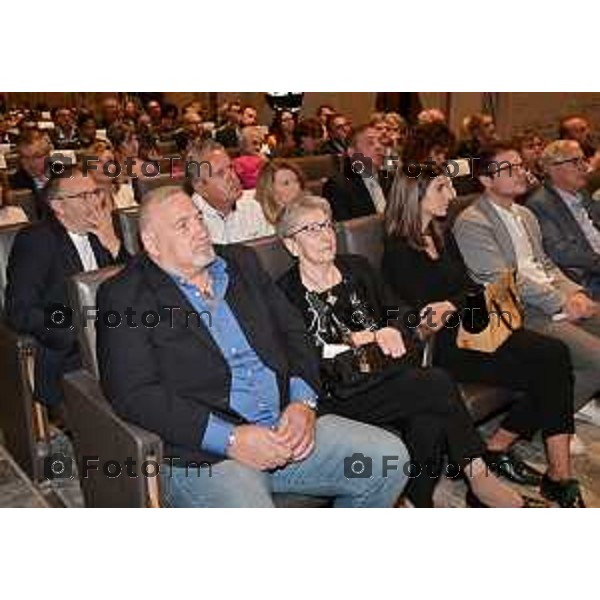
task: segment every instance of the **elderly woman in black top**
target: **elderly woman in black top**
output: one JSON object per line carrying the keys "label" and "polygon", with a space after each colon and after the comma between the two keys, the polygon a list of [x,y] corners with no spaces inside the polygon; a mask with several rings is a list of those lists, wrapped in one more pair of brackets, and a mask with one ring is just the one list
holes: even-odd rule
{"label": "elderly woman in black top", "polygon": [[[524,329],[517,330],[493,353],[459,349],[456,342],[458,320],[450,315],[459,314],[473,285],[453,238],[445,235],[442,223],[455,196],[451,180],[436,167],[422,165],[417,171],[413,163],[410,172],[398,171],[387,204],[385,216],[385,248],[383,262],[384,279],[402,299],[425,315],[420,327],[422,331],[436,334],[434,363],[450,371],[459,382],[479,382],[508,387],[525,392],[523,400],[514,404],[500,427],[487,442],[486,458],[498,466],[502,474],[519,483],[540,485],[542,496],[563,506],[583,506],[577,480],[572,478],[569,444],[574,429],[573,412],[573,375],[568,349],[561,341]],[[538,430],[542,430],[549,468],[543,478],[513,456],[510,450],[516,439],[530,437]]]}
{"label": "elderly woman in black top", "polygon": [[407,337],[398,329],[387,324],[384,306],[392,304],[378,278],[366,259],[358,255],[336,255],[336,239],[328,202],[322,198],[306,196],[286,208],[277,225],[278,234],[297,262],[278,282],[291,302],[302,312],[321,360],[323,382],[328,396],[321,401],[327,411],[401,432],[417,469],[406,494],[415,506],[431,506],[436,474],[440,471],[443,450],[446,446],[452,463],[463,470],[471,487],[466,500],[471,506],[524,506],[523,497],[488,473],[482,458],[484,447],[458,394],[455,384],[442,369],[420,369]]}

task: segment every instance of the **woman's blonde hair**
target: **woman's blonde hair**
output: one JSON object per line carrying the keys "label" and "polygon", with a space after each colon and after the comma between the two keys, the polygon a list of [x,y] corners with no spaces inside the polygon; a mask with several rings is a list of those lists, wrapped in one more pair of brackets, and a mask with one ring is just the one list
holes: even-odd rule
{"label": "woman's blonde hair", "polygon": [[298,179],[301,190],[305,190],[305,178],[300,169],[290,162],[281,160],[273,160],[264,164],[259,173],[255,193],[255,198],[260,204],[267,221],[273,225],[276,224],[284,208],[277,203],[275,198],[274,187],[274,182],[276,173],[281,170],[288,170],[294,173]]}

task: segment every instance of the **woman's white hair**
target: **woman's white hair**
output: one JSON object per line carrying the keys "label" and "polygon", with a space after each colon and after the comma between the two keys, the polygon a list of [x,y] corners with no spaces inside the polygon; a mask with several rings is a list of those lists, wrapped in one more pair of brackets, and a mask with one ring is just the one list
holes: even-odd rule
{"label": "woman's white hair", "polygon": [[332,219],[332,213],[330,205],[328,201],[321,197],[313,195],[304,195],[284,209],[276,224],[276,233],[281,238],[289,237],[292,232],[298,228],[298,223],[303,215],[308,212],[316,210],[320,210],[326,215],[328,219]]}

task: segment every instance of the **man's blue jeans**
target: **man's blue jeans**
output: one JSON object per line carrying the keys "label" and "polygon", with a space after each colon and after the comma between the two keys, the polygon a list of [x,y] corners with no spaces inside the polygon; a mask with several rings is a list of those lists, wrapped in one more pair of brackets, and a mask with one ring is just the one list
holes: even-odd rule
{"label": "man's blue jeans", "polygon": [[[272,493],[291,493],[335,498],[334,507],[393,507],[408,480],[404,467],[409,461],[409,454],[400,438],[380,428],[334,415],[325,415],[317,420],[315,449],[307,459],[299,463],[293,463],[272,472],[255,470],[233,460],[225,460],[212,466],[209,477],[209,469],[161,468],[161,479],[164,505],[174,507],[273,507]],[[366,460],[352,456],[358,453],[363,454]],[[369,474],[369,463],[371,467],[371,477],[360,477]]]}

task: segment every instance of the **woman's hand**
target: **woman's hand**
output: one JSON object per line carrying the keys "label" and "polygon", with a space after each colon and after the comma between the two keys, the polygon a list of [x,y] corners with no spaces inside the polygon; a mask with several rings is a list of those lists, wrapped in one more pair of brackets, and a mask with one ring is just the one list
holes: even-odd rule
{"label": "woman's hand", "polygon": [[393,358],[401,358],[407,351],[401,333],[396,329],[389,327],[388,327],[375,331],[375,340],[378,345],[384,354]]}
{"label": "woman's hand", "polygon": [[429,303],[420,311],[421,322],[419,326],[420,328],[427,329],[432,332],[436,332],[440,330],[445,326],[450,315],[456,312],[457,308],[449,301]]}
{"label": "woman's hand", "polygon": [[364,331],[352,332],[350,335],[351,342],[353,347],[360,347],[365,345],[371,343],[375,342],[375,333],[370,330],[362,330]]}

